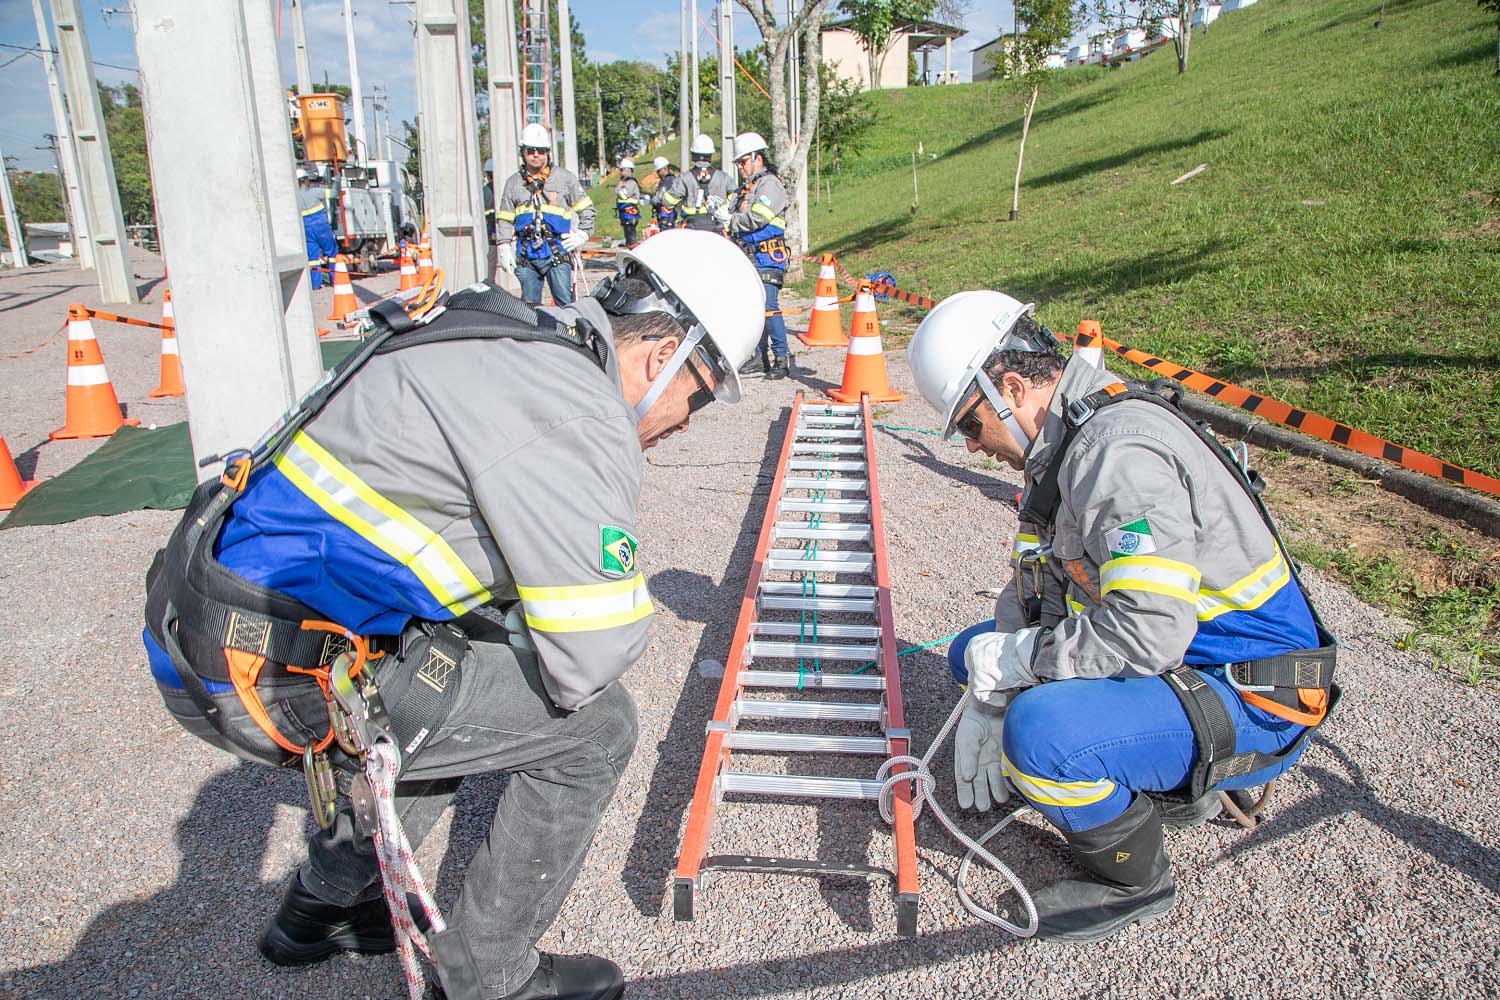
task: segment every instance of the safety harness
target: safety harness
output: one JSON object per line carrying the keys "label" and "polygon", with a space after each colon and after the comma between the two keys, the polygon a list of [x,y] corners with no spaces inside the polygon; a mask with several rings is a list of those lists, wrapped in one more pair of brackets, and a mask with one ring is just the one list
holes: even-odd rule
{"label": "safety harness", "polygon": [[[1223,703],[1195,667],[1185,665],[1163,674],[1163,679],[1180,700],[1192,728],[1198,753],[1189,781],[1188,795],[1195,800],[1227,780],[1274,766],[1298,753],[1337,704],[1341,691],[1334,681],[1337,641],[1324,626],[1263,500],[1264,482],[1257,472],[1248,469],[1203,426],[1181,410],[1181,393],[1165,378],[1147,384],[1116,382],[1074,401],[1066,401],[1063,410],[1065,429],[1054,456],[1041,478],[1034,482],[1019,513],[1020,520],[1051,529],[1061,500],[1060,477],[1065,456],[1082,426],[1104,407],[1132,400],[1150,403],[1174,415],[1211,451],[1251,501],[1285,560],[1314,622],[1320,646],[1225,666],[1226,679],[1246,703],[1306,728],[1288,746],[1276,753],[1236,753],[1236,730]],[[1026,601],[1029,610],[1040,611],[1039,593]]]}

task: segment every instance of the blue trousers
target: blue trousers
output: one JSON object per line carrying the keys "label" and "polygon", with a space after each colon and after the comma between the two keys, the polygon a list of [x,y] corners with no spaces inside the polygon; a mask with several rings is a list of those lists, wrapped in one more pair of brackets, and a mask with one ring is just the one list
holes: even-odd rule
{"label": "blue trousers", "polygon": [[[1052,824],[1067,833],[1092,829],[1119,817],[1137,791],[1171,792],[1185,788],[1196,756],[1196,747],[1189,721],[1176,695],[1160,677],[1050,681],[1019,694],[1006,713],[1003,735],[1004,770],[1012,785]],[[1305,728],[1246,704],[1228,684],[1221,667],[1205,667],[1199,671],[1221,699],[1237,732],[1236,752],[1276,753],[1294,740]],[[1302,750],[1274,766],[1224,782],[1220,788],[1231,789],[1259,786],[1289,769],[1301,755]],[[995,629],[993,619],[965,631],[950,645],[949,656],[963,666],[963,649],[976,632]]]}
{"label": "blue trousers", "polygon": [[555,304],[560,306],[573,303],[573,280],[571,264],[563,264],[547,261],[532,262],[522,259],[517,262],[516,273],[522,288],[523,301],[533,305],[540,304],[544,279],[550,290]]}
{"label": "blue trousers", "polygon": [[[763,334],[760,343],[760,349],[764,357],[783,357],[788,353],[786,327],[782,315],[772,315],[765,318]],[[779,311],[779,287],[768,282],[764,282],[766,311]]]}
{"label": "blue trousers", "polygon": [[[307,257],[311,265],[321,264],[324,258],[331,260],[338,252],[337,243],[325,215],[321,213],[302,217]],[[318,267],[314,266],[310,271],[311,287],[318,290],[326,280],[331,284],[331,277]]]}

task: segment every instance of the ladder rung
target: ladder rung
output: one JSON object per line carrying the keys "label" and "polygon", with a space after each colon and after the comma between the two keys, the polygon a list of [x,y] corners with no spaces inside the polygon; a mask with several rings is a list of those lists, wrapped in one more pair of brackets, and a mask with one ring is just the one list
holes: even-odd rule
{"label": "ladder rung", "polygon": [[785,489],[807,489],[846,492],[868,492],[867,480],[847,477],[820,478],[788,476],[782,481]]}
{"label": "ladder rung", "polygon": [[863,455],[865,449],[863,444],[849,444],[802,442],[798,442],[793,445],[792,451],[796,454],[854,454]]}
{"label": "ladder rung", "polygon": [[[877,596],[877,588],[869,585],[855,584],[833,584],[818,584],[818,596],[844,598],[873,598]],[[778,581],[765,581],[760,584],[759,591],[761,595],[802,595],[804,586],[798,582]]]}
{"label": "ladder rung", "polygon": [[[752,640],[750,650],[752,657],[783,658],[811,658],[868,662],[878,660],[880,655],[879,645],[860,645],[814,642],[784,642]],[[820,638],[826,633],[819,627]]]}
{"label": "ladder rung", "polygon": [[719,775],[719,788],[722,793],[738,793],[871,800],[878,799],[882,782],[859,779],[760,774],[725,771]]}
{"label": "ladder rung", "polygon": [[787,465],[788,470],[831,471],[866,472],[866,463],[862,461],[832,460],[801,458],[790,458]]}
{"label": "ladder rung", "polygon": [[797,430],[801,433],[805,433],[812,429],[830,428],[857,428],[861,422],[857,416],[851,415],[817,415],[803,414],[799,420]]}
{"label": "ladder rung", "polygon": [[812,701],[784,701],[740,698],[734,702],[733,711],[738,718],[764,718],[848,721],[881,723],[885,707],[881,704],[858,704]]}
{"label": "ladder rung", "polygon": [[876,610],[876,602],[872,599],[844,599],[818,596],[814,597],[763,596],[760,600],[760,608],[767,610],[808,611],[806,610],[864,614],[874,614]]}
{"label": "ladder rung", "polygon": [[[818,629],[820,637],[847,639],[866,639],[877,640],[882,637],[879,626],[835,624],[819,624]],[[801,636],[804,626],[795,622],[753,622],[751,631],[758,635],[785,636]]]}
{"label": "ladder rung", "polygon": [[831,514],[868,514],[871,508],[868,500],[836,500],[828,499],[820,500],[794,499],[783,499],[778,502],[778,511],[801,512]]}
{"label": "ladder rung", "polygon": [[815,415],[841,415],[858,414],[862,411],[859,403],[850,403],[844,404],[828,402],[817,402],[813,403],[805,403],[799,413],[804,416]]}
{"label": "ladder rung", "polygon": [[872,539],[872,529],[869,524],[852,522],[831,522],[820,527],[808,527],[805,521],[777,522],[773,529],[773,540],[792,539],[826,540],[848,542],[866,542]]}
{"label": "ladder rung", "polygon": [[797,437],[826,438],[833,440],[843,440],[862,439],[863,434],[861,429],[830,428],[809,428],[802,434],[797,435]]}
{"label": "ladder rung", "polygon": [[872,673],[858,674],[844,674],[821,671],[786,671],[743,668],[737,675],[740,685],[745,688],[793,688],[839,690],[885,690],[884,676]]}
{"label": "ladder rung", "polygon": [[832,753],[885,756],[889,753],[889,742],[883,737],[837,736],[770,732],[749,732],[738,731],[727,734],[724,744],[731,749],[744,751]]}
{"label": "ladder rung", "polygon": [[[871,575],[874,571],[873,555],[862,562],[853,560],[809,559],[798,556],[779,558],[774,556],[766,561],[766,568],[775,572],[798,573],[819,573]],[[777,550],[781,551],[797,551],[795,550]]]}

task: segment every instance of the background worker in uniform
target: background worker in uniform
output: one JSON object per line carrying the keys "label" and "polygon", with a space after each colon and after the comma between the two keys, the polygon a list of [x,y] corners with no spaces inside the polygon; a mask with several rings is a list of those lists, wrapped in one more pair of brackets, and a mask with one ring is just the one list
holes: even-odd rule
{"label": "background worker in uniform", "polygon": [[1065,362],[1051,333],[1034,321],[1033,308],[997,291],[972,291],[946,298],[920,324],[907,353],[917,386],[944,421],[944,433],[961,432],[969,448],[1024,470],[1021,522],[1011,557],[1013,576],[995,605],[995,618],[966,631],[950,646],[950,660],[974,696],[956,730],[955,777],[960,805],[987,810],[1014,786],[1065,837],[1083,874],[1036,893],[1040,937],[1075,943],[1091,942],[1168,912],[1176,894],[1161,827],[1204,823],[1219,811],[1218,791],[1259,786],[1292,767],[1339,694],[1332,682],[1333,649],[1243,472],[1214,439],[1203,437],[1171,407],[1076,356]]}
{"label": "background worker in uniform", "polygon": [[663,231],[680,226],[683,218],[681,207],[687,196],[687,189],[681,176],[665,157],[658,156],[653,161],[653,168],[659,178],[651,199],[652,208],[659,228]]}
{"label": "background worker in uniform", "polygon": [[[419,844],[466,775],[504,770],[510,775],[488,836],[469,865],[448,927],[460,929],[483,1000],[613,1000],[624,989],[620,969],[606,958],[541,955],[534,947],[562,906],[636,742],[636,704],[618,680],[646,649],[654,614],[635,533],[644,449],[687,427],[692,414],[715,399],[738,401],[737,368],[759,336],[761,291],[753,271],[733,247],[710,233],[663,233],[620,255],[620,272],[573,306],[547,310],[571,335],[591,331],[604,340],[601,353],[566,343],[497,339],[422,343],[373,358],[249,480],[212,545],[221,571],[279,593],[261,600],[302,602],[304,617],[330,620],[360,636],[397,636],[374,676],[394,720],[404,686],[421,688],[412,651],[450,622],[469,637],[451,711],[406,762],[396,799],[408,837]],[[348,806],[309,840],[308,856],[259,942],[262,955],[281,966],[316,962],[342,950],[380,954],[395,948],[373,845],[359,836]],[[193,620],[179,602],[176,618],[146,632],[153,675],[164,688],[182,684],[164,636],[188,646]],[[491,323],[523,307],[503,292],[464,290],[435,322]],[[316,696],[297,724],[309,728],[327,711]],[[463,296],[499,305],[476,314]]]}
{"label": "background worker in uniform", "polygon": [[[759,353],[761,367],[768,379],[782,379],[789,374],[788,349],[785,323],[779,312],[779,293],[784,282],[788,253],[784,237],[788,199],[785,187],[766,158],[767,145],[759,133],[747,132],[736,137],[734,149],[736,166],[742,182],[730,206],[721,207],[715,214],[715,219],[741,247],[755,266],[764,286],[766,318]],[[757,365],[752,358],[741,373],[750,375]]]}
{"label": "background worker in uniform", "polygon": [[564,305],[573,302],[573,253],[585,246],[594,228],[595,208],[573,172],[551,163],[551,138],[547,128],[535,122],[524,126],[521,136],[522,167],[505,182],[496,211],[497,259],[500,269],[516,274],[525,302],[539,305],[544,281],[550,290],[555,304]]}
{"label": "background worker in uniform", "polygon": [[[338,252],[337,242],[330,226],[326,207],[322,193],[311,186],[311,176],[305,169],[298,167],[297,172],[299,207],[303,227],[312,288],[319,289],[325,281],[325,273],[332,259]],[[326,279],[331,282],[331,274]]]}
{"label": "background worker in uniform", "polygon": [[620,159],[619,165],[620,177],[616,192],[616,212],[621,225],[626,247],[633,246],[637,241],[636,231],[640,220],[642,197],[640,186],[634,175],[635,163],[630,157]]}
{"label": "background worker in uniform", "polygon": [[694,139],[690,148],[691,168],[682,178],[686,187],[687,195],[682,206],[686,226],[690,228],[723,232],[715,215],[715,211],[727,205],[733,188],[733,183],[727,173],[714,167],[712,162],[715,148],[711,138],[704,133]]}

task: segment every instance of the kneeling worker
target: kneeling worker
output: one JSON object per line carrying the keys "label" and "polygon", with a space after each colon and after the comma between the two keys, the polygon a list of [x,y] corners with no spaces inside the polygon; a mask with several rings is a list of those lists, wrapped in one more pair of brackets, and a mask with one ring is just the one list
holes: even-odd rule
{"label": "kneeling worker", "polygon": [[[323,644],[329,629],[381,644],[372,672],[403,762],[395,800],[411,842],[419,844],[466,775],[505,770],[511,777],[448,922],[449,948],[433,947],[449,1000],[612,1000],[624,990],[620,968],[602,957],[541,955],[534,946],[561,909],[635,745],[636,705],[619,680],[648,646],[653,611],[635,537],[644,449],[688,427],[691,415],[715,399],[739,400],[738,366],[751,354],[762,324],[759,279],[740,253],[717,235],[685,231],[662,234],[620,254],[620,272],[572,307],[535,311],[496,289],[478,286],[455,293],[433,322],[375,344],[316,411],[218,483],[203,486],[148,577],[146,644],[153,675],[170,710],[195,734],[252,760],[341,762],[326,698],[307,674],[338,655]],[[374,848],[348,806],[336,811],[331,795],[302,865],[259,943],[262,955],[281,966],[316,962],[341,951],[384,953],[396,947]]]}
{"label": "kneeling worker", "polygon": [[919,390],[942,417],[944,434],[962,433],[969,447],[1025,471],[1019,530],[1011,558],[1013,573],[989,620],[965,632],[950,647],[950,660],[974,697],[956,730],[955,775],[960,806],[987,810],[1014,786],[1065,838],[1085,875],[1046,888],[1035,895],[1040,937],[1082,944],[1167,913],[1176,894],[1161,827],[1202,823],[1219,811],[1218,792],[1262,785],[1293,766],[1337,699],[1332,639],[1322,627],[1258,497],[1262,483],[1165,397],[1148,388],[1128,386],[1078,356],[1066,361],[1030,306],[995,291],[972,291],[944,299],[918,327],[907,354]]}

